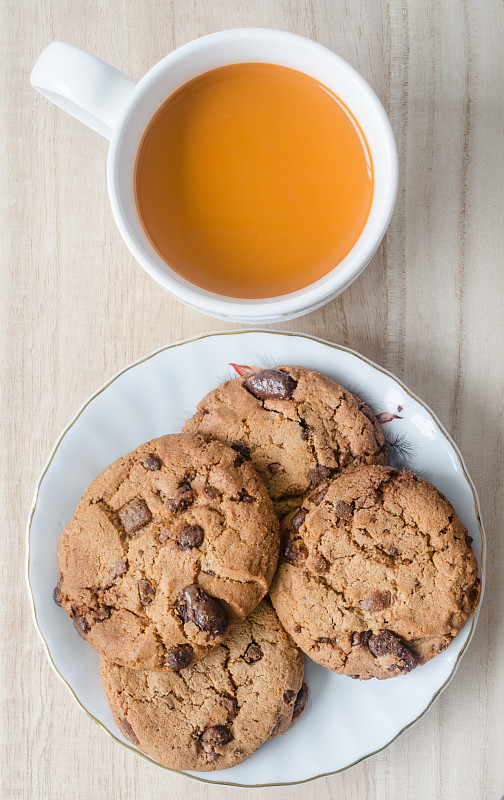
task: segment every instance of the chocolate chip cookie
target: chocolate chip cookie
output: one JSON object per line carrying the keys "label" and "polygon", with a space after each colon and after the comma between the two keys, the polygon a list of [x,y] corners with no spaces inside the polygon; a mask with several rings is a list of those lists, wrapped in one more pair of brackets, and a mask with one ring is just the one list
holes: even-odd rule
{"label": "chocolate chip cookie", "polygon": [[55,601],[67,612],[79,634],[108,659],[132,668],[180,670],[189,666],[226,638],[230,624],[247,616],[266,594],[277,564],[279,545],[278,522],[266,491],[254,468],[228,446],[199,436],[183,434],[162,437],[144,444],[106,468],[90,485],[60,538],[58,562],[61,577],[54,594]]}
{"label": "chocolate chip cookie", "polygon": [[451,505],[437,489],[410,472],[402,472],[383,466],[365,466],[344,472],[333,481],[323,483],[310,493],[298,510],[288,515],[282,523],[283,555],[270,592],[273,603],[282,623],[302,650],[315,661],[337,672],[359,678],[388,678],[406,673],[443,651],[461,629],[478,604],[480,589],[477,562],[470,545],[471,540]]}
{"label": "chocolate chip cookie", "polygon": [[197,412],[184,426],[184,431],[209,435],[229,445],[245,459],[252,462],[265,484],[280,518],[300,504],[305,492],[348,466],[366,464],[388,464],[384,438],[380,425],[366,404],[329,378],[315,371],[300,367],[280,367],[256,371],[224,383],[204,397],[198,405]]}
{"label": "chocolate chip cookie", "polygon": [[307,686],[302,683],[304,666],[302,655],[283,628],[269,603],[265,599],[246,620],[234,625],[225,644],[217,647],[203,660],[186,669],[175,672],[156,672],[126,669],[101,658],[102,682],[115,719],[126,738],[163,765],[171,768],[205,771],[223,769],[237,764],[254,752],[268,739],[285,733],[303,711],[307,701]]}

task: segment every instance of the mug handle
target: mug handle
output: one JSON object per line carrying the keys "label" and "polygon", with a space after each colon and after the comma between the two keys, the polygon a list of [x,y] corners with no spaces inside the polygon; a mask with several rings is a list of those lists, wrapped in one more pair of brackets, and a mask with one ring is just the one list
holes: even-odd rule
{"label": "mug handle", "polygon": [[46,47],[39,57],[31,73],[30,82],[33,88],[56,105],[109,140],[120,112],[136,84],[134,80],[109,64],[81,49],[59,41],[54,41]]}

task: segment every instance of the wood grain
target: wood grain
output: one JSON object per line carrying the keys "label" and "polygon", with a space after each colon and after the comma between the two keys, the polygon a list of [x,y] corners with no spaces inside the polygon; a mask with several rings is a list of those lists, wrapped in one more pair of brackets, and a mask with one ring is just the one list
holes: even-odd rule
{"label": "wood grain", "polygon": [[[504,447],[504,299],[502,274],[504,187],[502,74],[504,69],[504,3],[500,0],[362,0],[236,0],[130,0],[80,0],[3,0],[0,30],[4,79],[1,86],[0,167],[1,244],[2,422],[2,560],[1,796],[9,800],[162,798],[215,799],[223,796],[355,800],[450,800],[499,799],[504,792],[504,635],[501,573],[504,565],[502,452]],[[208,32],[238,26],[277,27],[312,37],[339,53],[364,74],[386,105],[397,137],[401,171],[398,204],[382,249],[359,280],[340,298],[307,317],[277,327],[310,333],[350,346],[387,367],[430,404],[459,445],[479,491],[488,538],[488,586],[477,633],[452,683],[425,718],[384,752],[345,773],[295,788],[268,790],[222,790],[159,771],[111,742],[77,707],[51,670],[31,623],[23,576],[24,528],[35,482],[56,436],[86,397],[119,368],[162,344],[205,331],[234,327],[192,312],[161,292],[129,256],[114,226],[106,194],[106,142],[46,102],[29,88],[29,72],[41,49],[53,39],[67,41],[94,52],[137,78],[172,48]]]}

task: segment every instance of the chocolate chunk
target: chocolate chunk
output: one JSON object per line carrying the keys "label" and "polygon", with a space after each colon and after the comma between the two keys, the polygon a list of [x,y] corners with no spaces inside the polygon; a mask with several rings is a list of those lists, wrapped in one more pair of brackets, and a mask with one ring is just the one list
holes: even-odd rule
{"label": "chocolate chunk", "polygon": [[135,498],[121,507],[117,514],[125,531],[128,533],[136,532],[148,524],[152,519],[152,515],[144,500],[140,498]]}
{"label": "chocolate chunk", "polygon": [[244,440],[237,440],[232,443],[231,447],[238,453],[246,460],[250,460],[250,448]]}
{"label": "chocolate chunk", "polygon": [[183,669],[187,667],[191,664],[193,657],[193,649],[191,645],[187,644],[177,645],[169,646],[166,653],[165,662],[166,666],[175,671]]}
{"label": "chocolate chunk", "polygon": [[473,537],[466,533],[465,536],[465,541],[467,546],[470,547],[471,547],[473,541]]}
{"label": "chocolate chunk", "polygon": [[339,638],[335,637],[319,637],[317,640],[318,643],[322,643],[329,644],[333,646],[339,642]]}
{"label": "chocolate chunk", "polygon": [[338,501],[335,507],[336,512],[338,516],[343,519],[347,519],[351,518],[352,514],[352,506],[342,501]]}
{"label": "chocolate chunk", "polygon": [[317,486],[321,483],[326,480],[330,477],[332,473],[331,469],[323,465],[319,465],[313,469],[309,470],[307,474],[308,479],[312,485]]}
{"label": "chocolate chunk", "polygon": [[220,492],[214,487],[209,485],[204,487],[204,493],[208,498],[212,499],[216,499],[221,497],[221,496]]}
{"label": "chocolate chunk", "polygon": [[61,607],[62,603],[61,587],[63,582],[63,578],[61,576],[53,591],[53,600],[55,604]]}
{"label": "chocolate chunk", "polygon": [[263,655],[263,651],[259,645],[255,643],[251,643],[247,648],[243,657],[247,664],[255,663],[262,659]]}
{"label": "chocolate chunk", "polygon": [[481,582],[479,578],[477,578],[474,585],[470,588],[465,591],[467,591],[467,595],[471,609],[473,611],[479,601],[480,593],[480,584]]}
{"label": "chocolate chunk", "polygon": [[373,632],[369,631],[356,632],[352,633],[351,643],[353,647],[354,646],[363,645],[367,643]]}
{"label": "chocolate chunk", "polygon": [[388,607],[392,604],[392,596],[388,591],[382,592],[376,590],[367,597],[359,601],[362,608],[368,611],[373,612],[380,611]]}
{"label": "chocolate chunk", "polygon": [[312,566],[313,571],[318,574],[323,574],[329,570],[329,564],[321,555],[317,554],[313,559]]}
{"label": "chocolate chunk", "polygon": [[376,423],[376,418],[374,414],[370,408],[368,406],[364,404],[360,409],[360,410],[368,419],[373,425]]}
{"label": "chocolate chunk", "polygon": [[184,550],[195,548],[199,548],[203,541],[204,537],[204,530],[198,525],[187,525],[180,530],[177,536],[177,544],[179,549]]}
{"label": "chocolate chunk", "polygon": [[298,382],[292,376],[285,372],[275,369],[265,369],[249,376],[245,381],[243,385],[250,393],[259,399],[264,400],[284,400],[291,399]]}
{"label": "chocolate chunk", "polygon": [[326,494],[329,488],[329,484],[324,484],[326,485],[322,485],[320,489],[310,495],[308,499],[311,502],[315,505],[320,505]]}
{"label": "chocolate chunk", "polygon": [[296,692],[292,690],[289,689],[284,692],[283,698],[285,703],[289,704],[293,701],[296,696]]}
{"label": "chocolate chunk", "polygon": [[301,435],[302,440],[306,441],[313,436],[314,431],[313,427],[307,424],[304,420],[300,420],[300,424],[302,428]]}
{"label": "chocolate chunk", "polygon": [[158,538],[160,542],[164,544],[170,538],[170,534],[168,530],[164,529],[158,534]]}
{"label": "chocolate chunk", "polygon": [[221,704],[228,712],[232,716],[236,716],[238,709],[238,705],[237,700],[231,697],[226,697],[222,698]]}
{"label": "chocolate chunk", "polygon": [[[71,606],[71,619],[74,627],[82,638],[86,638],[86,634],[90,631],[91,626],[89,619],[89,615],[85,615],[85,610],[80,608],[76,606]],[[90,609],[85,609],[88,611]]]}
{"label": "chocolate chunk", "polygon": [[292,722],[296,721],[301,715],[305,709],[308,699],[309,692],[307,684],[303,681],[301,688],[298,693],[295,701],[294,706],[292,718]]}
{"label": "chocolate chunk", "polygon": [[240,490],[239,493],[238,498],[238,502],[250,503],[254,502],[255,498],[251,496],[244,490]]}
{"label": "chocolate chunk", "polygon": [[414,669],[418,665],[418,661],[413,653],[402,641],[397,635],[388,630],[382,630],[379,634],[370,637],[367,643],[368,648],[372,655],[378,658],[389,655],[396,656],[400,663],[396,666],[403,672],[408,672]]}
{"label": "chocolate chunk", "polygon": [[174,512],[186,510],[193,502],[194,498],[192,493],[191,488],[188,484],[184,483],[179,488],[175,497],[170,503],[170,510]]}
{"label": "chocolate chunk", "polygon": [[151,454],[143,460],[143,466],[147,469],[151,471],[157,471],[161,469],[162,463],[160,459],[156,455]]}
{"label": "chocolate chunk", "polygon": [[212,749],[223,746],[230,742],[234,738],[231,732],[225,725],[216,725],[208,728],[201,734],[200,739],[203,745]]}
{"label": "chocolate chunk", "polygon": [[94,622],[99,622],[103,621],[107,619],[111,616],[112,611],[111,607],[101,604],[96,607],[91,613]]}
{"label": "chocolate chunk", "polygon": [[399,552],[392,544],[388,549],[389,554],[393,557],[397,557],[399,554]]}
{"label": "chocolate chunk", "polygon": [[125,718],[121,721],[120,726],[124,734],[130,741],[136,745],[140,743],[132,728],[129,722]]}
{"label": "chocolate chunk", "polygon": [[291,525],[294,530],[299,530],[305,519],[308,513],[307,509],[300,509],[293,516],[291,521]]}
{"label": "chocolate chunk", "polygon": [[138,583],[138,588],[140,600],[141,604],[145,606],[150,604],[154,600],[155,594],[155,590],[151,583],[146,579],[141,579]]}
{"label": "chocolate chunk", "polygon": [[273,462],[268,465],[268,469],[272,475],[276,474],[280,471],[281,467],[281,464],[277,462]]}
{"label": "chocolate chunk", "polygon": [[228,626],[228,620],[226,612],[221,605],[216,599],[205,592],[195,584],[191,584],[184,589],[177,598],[176,607],[178,612],[184,623],[191,621],[196,624],[197,627],[213,636],[219,636],[225,633]]}
{"label": "chocolate chunk", "polygon": [[283,550],[284,557],[290,560],[297,561],[306,559],[308,554],[306,546],[300,538],[292,538],[288,537],[285,542]]}

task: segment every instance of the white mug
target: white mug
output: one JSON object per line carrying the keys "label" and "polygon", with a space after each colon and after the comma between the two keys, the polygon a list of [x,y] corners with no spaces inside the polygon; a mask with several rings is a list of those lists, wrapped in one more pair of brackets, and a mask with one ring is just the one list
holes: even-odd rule
{"label": "white mug", "polygon": [[[267,323],[284,321],[307,313],[323,305],[344,291],[361,273],[377,250],[391,217],[397,192],[398,164],[396,145],[388,118],[378,98],[363,78],[349,65],[330,50],[308,39],[283,31],[253,28],[223,31],[205,36],[176,49],[153,67],[138,83],[110,65],[86,52],[65,43],[53,42],[42,52],[33,69],[30,81],[35,89],[67,112],[110,140],[108,159],[108,191],[114,217],[124,241],[140,265],[169,293],[191,307],[216,318],[244,323]],[[168,97],[189,81],[213,69],[234,63],[268,63],[292,68],[311,76],[333,91],[348,107],[360,124],[369,145],[374,166],[374,192],[369,216],[362,232],[352,249],[328,274],[302,289],[281,296],[254,300],[226,297],[198,287],[170,268],[154,249],[143,230],[136,209],[133,178],[136,155],[145,129],[155,113]]]}

